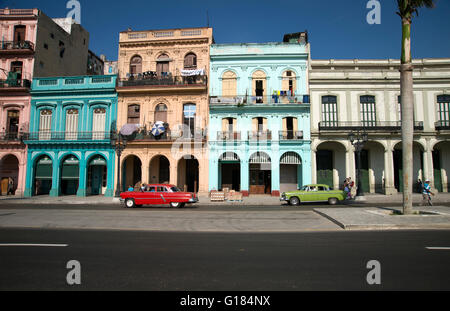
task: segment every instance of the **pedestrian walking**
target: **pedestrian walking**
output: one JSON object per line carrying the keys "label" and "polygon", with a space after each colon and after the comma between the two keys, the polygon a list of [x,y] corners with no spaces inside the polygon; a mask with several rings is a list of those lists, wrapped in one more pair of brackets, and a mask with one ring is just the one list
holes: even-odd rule
{"label": "pedestrian walking", "polygon": [[434,205],[432,204],[431,195],[435,195],[431,190],[430,181],[428,180],[426,180],[423,186],[422,196],[423,198],[422,203],[422,207],[425,203],[425,202],[430,206]]}
{"label": "pedestrian walking", "polygon": [[7,194],[8,195],[11,193],[12,196],[14,194],[13,190],[14,186],[14,182],[13,178],[9,177],[8,179],[8,183]]}

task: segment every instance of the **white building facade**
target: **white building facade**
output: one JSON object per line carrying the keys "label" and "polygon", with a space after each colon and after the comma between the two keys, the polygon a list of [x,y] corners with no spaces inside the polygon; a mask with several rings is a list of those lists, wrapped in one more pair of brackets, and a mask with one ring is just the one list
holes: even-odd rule
{"label": "white building facade", "polygon": [[[355,149],[349,140],[349,132],[367,132],[368,140],[361,153],[361,185],[364,193],[374,193],[393,194],[402,191],[401,121],[399,60],[355,60],[312,60],[310,64],[310,73],[309,78],[311,98],[312,182],[328,184],[336,189],[341,188],[346,176],[356,180],[356,161]],[[414,107],[413,182],[429,179],[437,192],[449,192],[450,161],[450,58],[444,59],[417,59],[413,61],[414,69]]]}

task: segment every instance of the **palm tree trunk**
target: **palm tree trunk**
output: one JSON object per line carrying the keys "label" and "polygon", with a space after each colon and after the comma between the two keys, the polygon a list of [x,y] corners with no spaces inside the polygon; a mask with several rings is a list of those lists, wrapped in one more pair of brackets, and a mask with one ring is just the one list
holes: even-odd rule
{"label": "palm tree trunk", "polygon": [[402,53],[400,71],[401,105],[402,131],[402,146],[403,180],[403,214],[412,214],[412,200],[413,178],[413,134],[414,126],[413,109],[414,105],[413,98],[413,69],[411,57],[411,40],[410,42],[411,20],[409,17],[402,17]]}

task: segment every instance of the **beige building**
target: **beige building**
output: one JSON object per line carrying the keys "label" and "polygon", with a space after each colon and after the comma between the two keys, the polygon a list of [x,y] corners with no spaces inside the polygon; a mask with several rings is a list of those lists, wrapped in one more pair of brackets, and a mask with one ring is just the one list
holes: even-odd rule
{"label": "beige building", "polygon": [[[402,190],[400,78],[399,60],[312,60],[309,79],[311,96],[312,181],[329,184],[340,189],[345,178],[350,176],[354,181],[356,176],[355,149],[349,140],[348,133],[358,131],[368,133],[368,142],[364,145],[361,155],[361,179],[364,192],[392,194]],[[413,153],[414,181],[429,179],[437,191],[449,192],[450,161],[450,59],[445,59],[417,59],[413,61],[414,69],[414,138]]]}
{"label": "beige building", "polygon": [[208,189],[208,160],[206,154],[206,131],[208,116],[208,81],[210,46],[213,41],[212,28],[179,29],[136,31],[129,30],[120,33],[118,66],[119,80],[117,89],[119,98],[118,109],[118,128],[123,133],[128,129],[135,127],[136,129],[120,158],[121,176],[121,191],[140,181],[147,183],[164,183],[168,182],[186,190],[206,193]]}

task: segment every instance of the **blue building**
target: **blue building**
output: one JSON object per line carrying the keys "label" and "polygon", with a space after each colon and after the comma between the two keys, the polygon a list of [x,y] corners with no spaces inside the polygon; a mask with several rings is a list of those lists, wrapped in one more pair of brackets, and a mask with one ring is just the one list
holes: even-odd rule
{"label": "blue building", "polygon": [[307,73],[309,56],[309,46],[306,32],[284,35],[283,42],[268,43],[212,44],[210,52],[210,60],[209,151],[209,190],[219,190],[226,188],[241,191],[244,196],[251,194],[269,194],[276,196],[285,191],[292,190],[311,181],[311,164],[310,111]]}
{"label": "blue building", "polygon": [[24,196],[47,194],[51,196],[70,195],[84,196],[91,195],[113,196],[114,180],[115,153],[111,139],[111,131],[116,129],[117,101],[117,95],[115,89],[117,76],[113,75],[106,76],[92,76],[37,78],[32,81],[30,121],[29,133],[25,134],[24,141],[28,146],[26,182]]}

